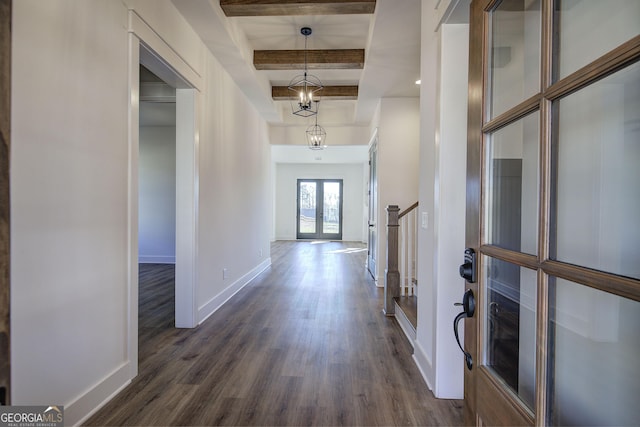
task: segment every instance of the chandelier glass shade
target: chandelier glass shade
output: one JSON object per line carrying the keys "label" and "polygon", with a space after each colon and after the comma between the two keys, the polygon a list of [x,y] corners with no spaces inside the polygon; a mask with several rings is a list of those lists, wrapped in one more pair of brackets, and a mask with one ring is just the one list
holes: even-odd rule
{"label": "chandelier glass shade", "polygon": [[316,76],[308,74],[307,69],[307,38],[312,32],[311,28],[307,27],[303,27],[300,32],[305,36],[304,63],[304,74],[295,76],[290,82],[288,88],[290,95],[292,114],[304,117],[309,117],[317,114],[317,102],[313,102],[319,100],[319,92],[324,88],[321,82]]}

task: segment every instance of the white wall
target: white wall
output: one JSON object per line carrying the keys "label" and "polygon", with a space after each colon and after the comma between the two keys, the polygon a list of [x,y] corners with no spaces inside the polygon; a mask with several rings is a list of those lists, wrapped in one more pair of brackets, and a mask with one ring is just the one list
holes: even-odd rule
{"label": "white wall", "polygon": [[[126,3],[109,0],[82,1],[78,0],[22,0],[14,3],[13,18],[11,198],[12,229],[11,266],[12,403],[17,404],[63,404],[67,423],[76,424],[130,380],[137,357],[129,355],[129,249],[128,226],[129,103],[129,70],[139,64],[129,64],[129,19]],[[267,126],[169,1],[127,0],[149,27],[136,35],[148,38],[174,61],[181,62],[198,85],[196,98],[199,106],[197,159],[199,191],[196,195],[199,241],[196,251],[197,305],[201,321],[269,262],[269,231],[271,223],[270,162]],[[228,268],[229,278],[222,280],[222,268]]]}
{"label": "white wall", "polygon": [[[175,263],[176,201],[176,128],[169,126],[140,126],[139,139],[139,262],[158,263]],[[141,109],[145,107],[141,103]]]}
{"label": "white wall", "polygon": [[296,240],[297,179],[343,179],[343,241],[366,241],[366,236],[363,236],[364,200],[366,193],[366,183],[363,179],[363,173],[364,163],[356,164],[276,164],[275,199],[275,235],[277,240]]}
{"label": "white wall", "polygon": [[398,205],[402,210],[410,206],[418,200],[418,182],[420,123],[419,98],[382,98],[372,121],[372,128],[377,128],[378,136],[378,151],[377,168],[378,196],[377,241],[378,245],[377,262],[377,275],[376,279],[378,286],[384,286],[384,271],[386,267],[386,234],[387,214],[386,209],[388,205]]}
{"label": "white wall", "polygon": [[458,276],[458,266],[462,263],[465,231],[466,143],[468,44],[468,24],[448,24],[440,26],[434,11],[437,0],[424,0],[422,6],[421,103],[420,169],[420,214],[428,216],[427,227],[419,228],[418,293],[418,323],[414,358],[435,396],[441,398],[463,398],[463,357],[456,344],[451,325],[459,309],[453,303],[461,301],[464,290],[464,281]]}
{"label": "white wall", "polygon": [[126,364],[127,276],[127,69],[127,11],[122,3],[107,0],[90,2],[22,1],[13,4],[11,199],[11,336],[12,402],[16,405],[57,403],[67,406]]}
{"label": "white wall", "polygon": [[[200,184],[198,246],[198,302],[199,320],[202,321],[251,278],[270,263],[270,231],[272,223],[271,172],[271,161],[267,125],[235,85],[230,77],[213,57],[208,56],[205,79],[208,89],[204,97],[203,124],[200,140],[199,180]],[[223,280],[223,269],[227,270],[228,278]]]}

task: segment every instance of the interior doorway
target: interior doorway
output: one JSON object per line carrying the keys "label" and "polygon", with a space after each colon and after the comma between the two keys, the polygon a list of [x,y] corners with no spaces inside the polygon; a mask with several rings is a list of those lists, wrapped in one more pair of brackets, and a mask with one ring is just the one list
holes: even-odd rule
{"label": "interior doorway", "polygon": [[[173,88],[171,95],[159,93],[157,99],[167,101],[170,97],[175,103],[175,112],[169,113],[173,115],[175,120],[175,179],[173,183],[175,196],[173,208],[175,215],[174,237],[175,257],[175,328],[194,328],[198,321],[195,294],[197,214],[196,205],[197,183],[197,89],[177,71],[183,64],[170,62],[136,37],[132,35],[131,45],[130,80],[131,84],[130,135],[130,209],[129,213],[130,253],[129,355],[132,360],[137,360],[139,327],[138,322],[139,259],[140,183],[140,126],[141,120],[140,107],[141,99],[140,69],[141,65],[167,85],[162,89]],[[157,45],[161,52],[165,46]]]}
{"label": "interior doorway", "polygon": [[139,125],[138,222],[138,334],[140,339],[150,333],[156,333],[163,328],[173,328],[175,324],[175,274],[176,252],[176,88],[170,85],[141,64],[140,69]]}
{"label": "interior doorway", "polygon": [[298,179],[297,184],[297,239],[305,239],[342,240],[343,183],[342,179]]}
{"label": "interior doorway", "polygon": [[376,263],[377,255],[377,198],[377,140],[375,137],[369,151],[369,177],[368,200],[369,207],[368,220],[368,247],[367,268],[374,279],[377,283],[377,267]]}

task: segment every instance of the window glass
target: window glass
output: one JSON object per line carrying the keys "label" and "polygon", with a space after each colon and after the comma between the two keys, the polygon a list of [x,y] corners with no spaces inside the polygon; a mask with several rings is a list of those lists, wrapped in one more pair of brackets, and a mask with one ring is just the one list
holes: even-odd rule
{"label": "window glass", "polygon": [[536,322],[537,272],[494,258],[484,257],[484,270],[486,275],[485,316],[485,364],[509,386],[530,408],[534,408],[535,396]]}
{"label": "window glass", "polygon": [[595,60],[602,55],[640,34],[640,1],[636,0],[597,1],[591,0],[556,0],[556,23],[558,39],[559,55],[557,67],[558,80],[563,78]]}
{"label": "window glass", "polygon": [[503,0],[491,14],[490,87],[490,118],[496,117],[534,95],[540,91],[540,47],[541,23],[540,0]]}
{"label": "window glass", "polygon": [[549,389],[550,425],[579,426],[605,425],[610,426],[626,426],[637,425],[640,420],[640,406],[637,401],[640,391],[640,370],[638,366],[638,355],[640,351],[640,303],[565,280],[552,278],[550,282],[549,323]]}
{"label": "window glass", "polygon": [[640,279],[640,227],[638,223],[640,202],[640,63],[637,63],[558,101],[554,105],[557,126],[556,241],[556,259],[565,262]]}
{"label": "window glass", "polygon": [[508,249],[533,254],[537,254],[539,166],[539,113],[535,112],[489,135],[487,141],[485,189],[485,242]]}
{"label": "window glass", "polygon": [[298,229],[300,234],[311,234],[316,233],[316,182],[305,182],[303,181],[299,183],[299,220]]}

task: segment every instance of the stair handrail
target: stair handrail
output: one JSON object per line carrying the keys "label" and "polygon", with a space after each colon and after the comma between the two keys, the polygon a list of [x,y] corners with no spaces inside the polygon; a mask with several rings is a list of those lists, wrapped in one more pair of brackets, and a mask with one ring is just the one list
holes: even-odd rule
{"label": "stair handrail", "polygon": [[399,218],[400,219],[408,214],[419,206],[419,201],[416,201],[416,202],[401,212],[400,212],[398,216]]}

